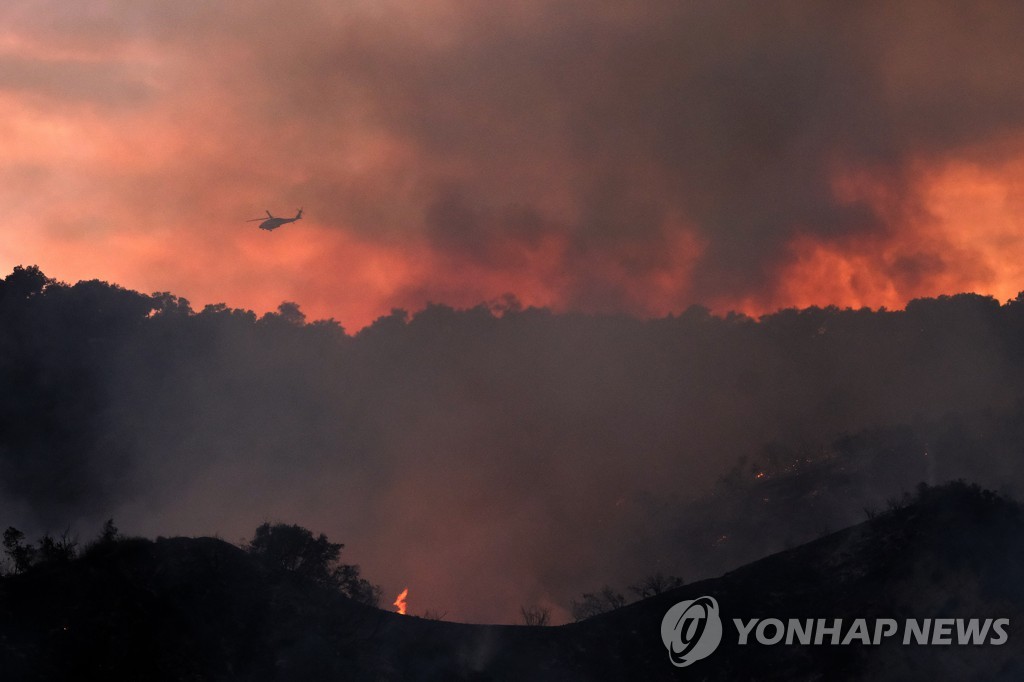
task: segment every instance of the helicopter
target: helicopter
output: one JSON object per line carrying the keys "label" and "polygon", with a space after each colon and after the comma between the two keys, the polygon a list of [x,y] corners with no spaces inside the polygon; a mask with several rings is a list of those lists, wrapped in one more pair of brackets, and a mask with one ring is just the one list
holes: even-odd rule
{"label": "helicopter", "polygon": [[263,221],[259,226],[260,229],[271,231],[280,227],[285,224],[294,222],[302,218],[303,209],[301,207],[294,218],[289,218],[275,217],[267,210],[267,218],[260,218],[248,220],[247,222]]}

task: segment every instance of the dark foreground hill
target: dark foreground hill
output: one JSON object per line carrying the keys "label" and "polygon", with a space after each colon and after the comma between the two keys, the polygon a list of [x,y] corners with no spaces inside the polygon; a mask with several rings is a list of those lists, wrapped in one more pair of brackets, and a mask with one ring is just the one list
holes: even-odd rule
{"label": "dark foreground hill", "polygon": [[[41,566],[0,580],[0,680],[198,680],[465,679],[476,680],[877,679],[1024,680],[1024,521],[1017,505],[972,487],[959,484],[921,492],[916,501],[866,522],[748,565],[718,578],[689,585],[580,623],[556,627],[466,625],[401,616],[369,608],[289,574],[270,570],[240,548],[212,538],[132,539],[97,544],[75,561]],[[843,619],[842,638],[856,619],[894,619],[901,631],[875,645],[854,639],[850,645],[797,645],[739,644],[734,619]],[[672,665],[661,637],[662,616],[677,602],[706,595],[718,600],[724,629],[721,644],[711,655],[682,670]],[[1005,644],[995,644],[991,632],[983,644],[902,644],[902,630],[905,619],[1009,619]]]}

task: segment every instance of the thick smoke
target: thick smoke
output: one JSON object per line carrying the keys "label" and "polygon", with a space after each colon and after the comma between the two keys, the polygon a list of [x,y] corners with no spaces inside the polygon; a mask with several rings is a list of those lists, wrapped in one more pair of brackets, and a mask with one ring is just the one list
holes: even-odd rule
{"label": "thick smoke", "polygon": [[915,301],[900,313],[829,309],[788,310],[760,319],[712,316],[701,307],[658,320],[565,314],[507,304],[501,316],[482,306],[462,311],[435,304],[412,315],[398,310],[352,336],[331,321],[307,323],[295,303],[263,317],[218,305],[196,311],[170,294],[146,296],[99,282],[59,285],[32,268],[16,270],[0,284],[0,321],[4,386],[0,454],[4,523],[28,530],[60,531],[69,523],[86,536],[111,515],[125,532],[144,534],[218,534],[232,541],[247,536],[264,520],[299,523],[347,544],[344,558],[391,592],[409,586],[411,612],[446,611],[453,620],[514,621],[520,605],[546,605],[564,619],[569,599],[607,582],[620,587],[658,570],[693,580],[858,520],[915,485],[962,476],[1011,491],[1024,481],[1020,463],[1024,306],[971,295]]}
{"label": "thick smoke", "polygon": [[[512,291],[526,302],[564,310],[666,314],[696,303],[763,311],[805,300],[901,305],[914,296],[979,288],[1012,296],[1006,266],[1020,261],[1018,230],[991,236],[977,220],[941,213],[932,194],[952,164],[988,173],[1016,193],[1020,175],[1004,164],[1020,157],[1024,104],[1024,8],[1017,2],[709,3],[530,0],[513,4],[428,0],[414,4],[391,2],[217,4],[122,2],[105,14],[59,2],[9,2],[1,12],[20,56],[0,56],[18,148],[2,171],[14,216],[31,236],[18,257],[83,276],[82,263],[103,263],[98,275],[238,302],[295,299],[323,314],[350,315],[360,325],[392,306],[418,309],[431,299],[466,306]],[[300,240],[248,241],[228,228],[264,205],[310,210]],[[849,273],[798,276],[800,267],[820,262],[819,249],[848,258]],[[825,280],[838,289],[833,299],[813,296]],[[395,253],[401,265],[362,263]],[[172,258],[185,242],[190,258]],[[970,183],[940,191],[942,200]],[[353,287],[374,300],[361,304]]]}
{"label": "thick smoke", "polygon": [[[977,155],[989,143],[1021,130],[1024,94],[1024,51],[1010,27],[1024,20],[1020,6],[1002,3],[974,9],[929,3],[905,4],[896,13],[882,5],[716,3],[706,6],[657,1],[632,10],[613,3],[533,2],[512,8],[454,2],[409,36],[406,26],[364,28],[340,22],[341,41],[334,48],[315,47],[317,71],[303,68],[311,54],[296,53],[274,80],[317,128],[333,125],[342,98],[354,95],[424,162],[413,199],[423,213],[400,229],[421,225],[431,247],[488,266],[515,269],[516,259],[543,249],[542,235],[555,240],[565,279],[559,303],[591,310],[642,310],[658,275],[675,280],[675,303],[750,296],[773,286],[798,236],[843,245],[858,237],[886,239],[897,231],[927,229],[929,221],[917,184],[922,166]],[[888,265],[885,274],[901,290],[915,292],[927,261],[947,266],[938,243]],[[887,188],[883,197],[837,189],[843,179],[862,174]],[[330,187],[321,192],[322,203],[344,213],[351,197]],[[679,234],[693,238],[693,244],[680,245]],[[353,222],[377,230],[376,221]]]}

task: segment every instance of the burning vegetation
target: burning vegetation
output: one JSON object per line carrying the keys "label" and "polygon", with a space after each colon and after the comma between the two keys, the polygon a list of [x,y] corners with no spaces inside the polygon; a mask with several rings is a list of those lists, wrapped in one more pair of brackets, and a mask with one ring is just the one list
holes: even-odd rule
{"label": "burning vegetation", "polygon": [[407,598],[409,589],[405,588],[396,598],[393,604],[396,608],[396,612],[401,615],[406,615],[407,611]]}

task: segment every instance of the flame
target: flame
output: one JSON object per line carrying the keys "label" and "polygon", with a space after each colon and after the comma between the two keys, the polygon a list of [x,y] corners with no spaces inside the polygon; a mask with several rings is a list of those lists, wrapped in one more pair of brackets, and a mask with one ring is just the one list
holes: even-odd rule
{"label": "flame", "polygon": [[407,604],[406,601],[409,590],[406,587],[397,597],[393,605],[397,607],[397,613],[402,615],[406,615]]}

